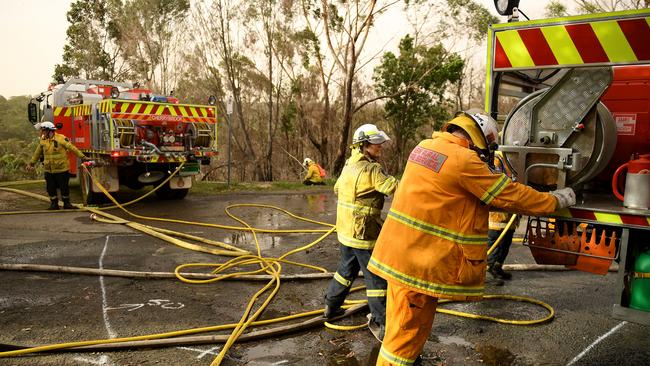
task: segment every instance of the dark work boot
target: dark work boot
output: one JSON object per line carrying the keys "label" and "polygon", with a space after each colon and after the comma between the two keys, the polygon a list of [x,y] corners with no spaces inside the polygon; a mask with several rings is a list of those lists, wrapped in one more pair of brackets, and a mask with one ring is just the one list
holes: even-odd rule
{"label": "dark work boot", "polygon": [[368,327],[370,331],[373,335],[379,342],[383,342],[383,340],[385,333],[385,326],[381,324],[378,323],[373,319],[371,314],[367,314],[368,322]]}
{"label": "dark work boot", "polygon": [[50,199],[51,203],[47,210],[57,210],[59,209],[58,200],[59,199]]}
{"label": "dark work boot", "polygon": [[75,209],[75,207],[70,203],[70,199],[68,198],[63,198],[63,208],[66,209]]}
{"label": "dark work boot", "polygon": [[495,278],[501,279],[504,280],[509,280],[513,277],[510,273],[506,272],[502,269],[502,264],[498,263],[493,264],[495,265],[490,266],[489,271],[491,275]]}
{"label": "dark work boot", "polygon": [[423,366],[423,359],[421,355],[419,355],[416,359],[414,363],[413,362],[413,366]]}
{"label": "dark work boot", "polygon": [[329,306],[330,305],[326,305],[324,312],[324,317],[327,319],[331,319],[344,314],[345,310],[339,307],[334,308]]}

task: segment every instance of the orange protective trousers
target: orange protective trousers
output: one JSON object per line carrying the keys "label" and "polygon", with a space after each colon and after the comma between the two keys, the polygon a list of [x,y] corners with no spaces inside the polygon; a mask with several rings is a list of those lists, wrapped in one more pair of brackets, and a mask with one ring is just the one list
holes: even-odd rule
{"label": "orange protective trousers", "polygon": [[420,354],[431,330],[436,310],[438,299],[403,287],[393,282],[389,282],[387,293],[386,322],[385,334],[376,364],[378,366],[400,365],[407,366],[412,365]]}

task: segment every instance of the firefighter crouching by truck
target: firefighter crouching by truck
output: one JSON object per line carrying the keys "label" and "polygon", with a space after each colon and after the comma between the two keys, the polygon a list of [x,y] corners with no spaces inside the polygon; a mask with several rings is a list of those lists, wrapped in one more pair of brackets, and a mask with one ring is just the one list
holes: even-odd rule
{"label": "firefighter crouching by truck", "polygon": [[69,160],[67,154],[68,151],[73,153],[78,157],[82,159],[86,159],[83,153],[76,148],[69,140],[66,136],[56,133],[56,127],[52,122],[46,121],[36,125],[35,127],[40,129],[41,133],[39,144],[26,168],[29,171],[34,170],[34,166],[36,162],[43,158],[44,177],[46,182],[46,189],[50,199],[50,205],[48,210],[59,210],[57,191],[58,188],[61,193],[61,198],[64,204],[64,209],[74,209],[70,202],[69,189]]}
{"label": "firefighter crouching by truck", "polygon": [[383,168],[376,160],[381,156],[383,143],[391,139],[373,124],[364,124],[354,132],[351,154],[334,186],[334,191],[338,198],[336,227],[341,256],[338,268],[329,285],[325,298],[326,305],[324,316],[329,319],[342,314],[341,306],[360,270],[363,271],[366,288],[366,293],[370,310],[368,326],[375,337],[381,341],[385,324],[386,298],[386,281],[367,270],[368,261],[382,226],[381,214],[385,196],[393,193],[398,185],[397,179],[384,173]]}
{"label": "firefighter crouching by truck", "polygon": [[513,182],[504,174],[494,174],[487,165],[498,133],[495,121],[479,112],[459,113],[429,139],[423,141],[411,152],[400,184],[368,265],[368,269],[388,281],[386,331],[376,365],[412,365],[421,362],[420,354],[430,333],[439,297],[457,300],[478,300],[482,298],[486,271],[488,212],[491,205],[508,211],[538,215],[547,214],[575,203],[575,194],[570,187],[549,193],[542,193],[524,185]]}

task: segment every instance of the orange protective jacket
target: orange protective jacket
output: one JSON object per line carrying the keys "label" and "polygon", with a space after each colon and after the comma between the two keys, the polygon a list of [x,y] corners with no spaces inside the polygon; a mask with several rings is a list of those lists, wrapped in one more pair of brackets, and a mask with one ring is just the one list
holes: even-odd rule
{"label": "orange protective jacket", "polygon": [[432,139],[422,141],[411,153],[386,221],[378,238],[368,266],[369,270],[389,281],[430,296],[460,300],[477,300],[483,296],[486,265],[488,214],[491,205],[510,211],[539,215],[554,212],[557,202],[552,194],[538,192],[531,188],[511,181],[505,174],[494,174],[469,146],[468,141],[445,132],[433,134]]}

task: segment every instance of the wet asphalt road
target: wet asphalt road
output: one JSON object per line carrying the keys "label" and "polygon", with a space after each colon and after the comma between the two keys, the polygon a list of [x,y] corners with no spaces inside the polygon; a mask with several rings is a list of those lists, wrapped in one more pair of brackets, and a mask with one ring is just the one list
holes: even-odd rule
{"label": "wet asphalt road", "polygon": [[[190,286],[175,280],[150,280],[32,272],[0,271],[0,343],[7,345],[36,345],[147,334],[236,322],[250,297],[264,285],[260,282],[222,282]],[[556,310],[556,318],[548,324],[532,326],[505,325],[438,314],[424,351],[425,365],[650,365],[650,328],[610,317],[618,288],[615,273],[599,276],[578,272],[516,272],[512,281],[501,287],[488,287],[488,292],[532,297],[548,303]],[[179,264],[201,262],[223,262],[225,258],[185,250],[122,226],[91,221],[87,212],[0,216],[0,263],[26,263],[146,271],[172,271]],[[379,346],[367,330],[344,332],[320,328],[276,338],[238,344],[231,349],[222,365],[373,365]],[[168,202],[147,199],[131,209],[141,215],[238,225],[223,212],[227,205],[237,203],[258,203],[275,205],[316,220],[335,222],[335,199],[328,189],[278,193],[230,194],[207,196],[189,195],[184,201]],[[96,353],[61,353],[0,359],[0,365],[209,365],[221,348],[221,344]],[[306,282],[284,282],[278,294],[262,317],[269,318],[320,308],[328,280]],[[544,317],[545,310],[532,305],[510,301],[497,300],[444,306],[504,318],[523,319]],[[315,228],[313,224],[297,222],[280,213],[266,209],[238,208],[231,211],[253,226],[273,228]],[[134,220],[233,244],[253,251],[252,235],[210,228]],[[290,259],[335,270],[338,257],[338,245],[333,235],[310,250],[293,255]],[[276,256],[317,239],[317,234],[259,235],[264,256]],[[42,208],[45,203],[0,191],[0,212]],[[514,244],[507,263],[534,263],[527,248]],[[343,321],[348,324],[360,324],[366,319],[363,313]],[[284,273],[297,273],[305,270],[284,266]]]}

